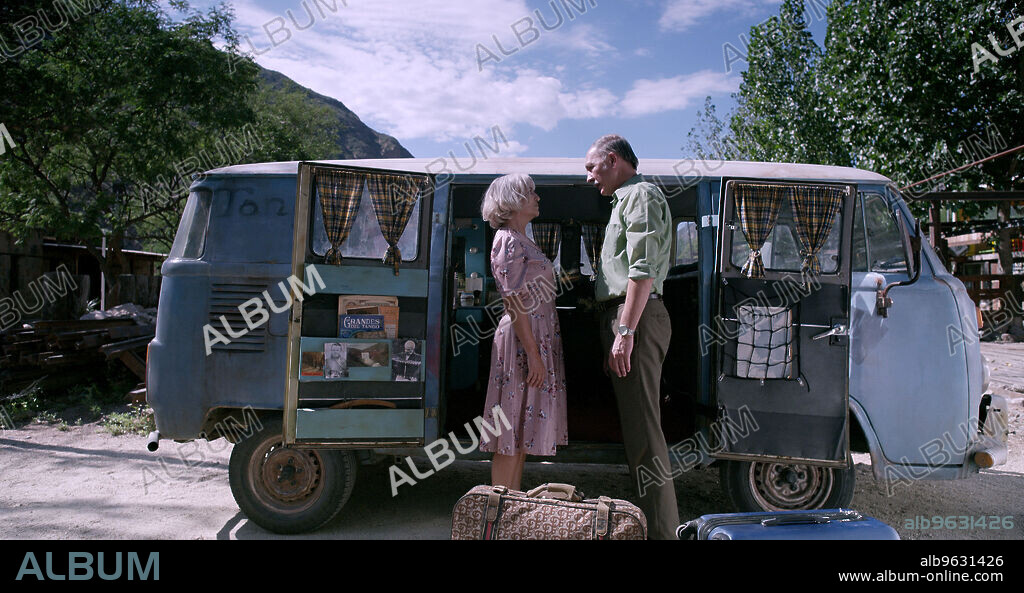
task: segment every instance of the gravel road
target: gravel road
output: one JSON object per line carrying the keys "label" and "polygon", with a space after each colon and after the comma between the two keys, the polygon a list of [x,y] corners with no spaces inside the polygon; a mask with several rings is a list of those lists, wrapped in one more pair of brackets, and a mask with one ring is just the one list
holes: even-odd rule
{"label": "gravel road", "polygon": [[[157,453],[147,452],[143,436],[111,437],[96,425],[73,427],[64,433],[49,425],[30,425],[22,429],[5,431],[0,440],[0,508],[4,509],[0,537],[36,539],[281,539],[248,521],[238,510],[228,487],[227,466],[231,446],[224,441],[163,445]],[[1020,503],[1024,482],[1020,428],[1024,412],[1018,399],[1013,410],[1017,417],[1016,445],[1010,464],[962,481],[924,481],[898,487],[891,498],[871,476],[868,457],[857,455],[857,493],[852,507],[893,525],[904,539],[1024,539],[1024,519]],[[392,499],[386,471],[371,471],[360,474],[351,500],[337,519],[306,538],[440,539],[449,536],[451,507],[463,492],[490,479],[487,463],[460,460],[414,486],[403,486]],[[551,482],[571,482],[588,494],[631,499],[625,466],[529,463],[524,472],[524,485]],[[729,509],[718,487],[717,472],[711,469],[690,471],[676,480],[681,519]],[[914,530],[904,528],[905,519],[917,516],[1013,516],[1013,530]]]}
{"label": "gravel road", "polygon": [[[0,538],[53,539],[283,539],[249,522],[238,510],[228,486],[227,468],[231,447],[225,440],[179,444],[165,441],[157,453],[148,453],[144,436],[111,437],[96,424],[70,427],[66,432],[50,425],[35,424],[0,432]],[[856,455],[857,489],[852,507],[894,526],[903,539],[1024,539],[1024,516],[1021,503],[1024,489],[1024,400],[1015,389],[1024,383],[1024,344],[1008,349],[984,345],[986,354],[998,368],[993,374],[993,390],[1011,398],[1010,458],[1007,464],[961,481],[923,481],[899,487],[888,497],[884,487],[873,480],[868,455]],[[337,519],[306,538],[445,539],[450,533],[450,510],[457,499],[474,485],[489,482],[488,463],[460,460],[414,486],[403,486],[392,499],[386,471],[376,470],[361,472],[351,500]],[[625,466],[611,465],[528,463],[524,473],[524,487],[555,481],[575,484],[588,495],[632,499]],[[719,488],[717,470],[693,470],[675,480],[681,519],[730,510]],[[915,517],[1012,516],[1013,529],[919,530],[906,528],[906,520]]]}

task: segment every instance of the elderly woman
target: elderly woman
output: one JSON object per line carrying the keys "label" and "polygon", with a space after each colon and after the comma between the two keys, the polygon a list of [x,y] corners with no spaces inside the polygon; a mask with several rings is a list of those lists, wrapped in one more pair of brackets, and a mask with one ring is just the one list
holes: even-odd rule
{"label": "elderly woman", "polygon": [[496,231],[491,252],[492,274],[504,303],[505,313],[499,322],[494,337],[484,418],[494,427],[500,419],[495,419],[493,409],[498,405],[511,424],[512,431],[505,430],[498,436],[480,444],[480,451],[494,452],[491,483],[519,491],[525,455],[553,456],[557,445],[567,445],[565,374],[559,325],[555,304],[554,265],[526,234],[526,224],[539,215],[539,199],[532,178],[521,173],[497,178],[486,192],[482,206],[482,216]]}

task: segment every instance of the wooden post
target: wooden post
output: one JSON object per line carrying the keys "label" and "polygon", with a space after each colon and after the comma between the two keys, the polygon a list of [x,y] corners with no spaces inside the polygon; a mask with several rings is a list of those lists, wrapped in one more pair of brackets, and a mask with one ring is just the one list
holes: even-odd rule
{"label": "wooden post", "polygon": [[[1013,231],[1007,228],[1003,228],[998,231],[997,248],[998,256],[1002,274],[1007,275],[1013,274],[1013,258],[1012,239]],[[1012,299],[1012,303],[1020,303],[1022,294],[1019,277],[1015,277],[1008,283],[1000,282],[1000,292],[1003,297]],[[997,218],[1000,223],[1008,223],[1011,218],[1011,206],[1009,202],[1004,201],[999,203]]]}
{"label": "wooden post", "polygon": [[942,230],[941,209],[939,200],[932,200],[929,212],[929,242],[948,270],[950,266],[948,262],[946,243],[942,235]]}

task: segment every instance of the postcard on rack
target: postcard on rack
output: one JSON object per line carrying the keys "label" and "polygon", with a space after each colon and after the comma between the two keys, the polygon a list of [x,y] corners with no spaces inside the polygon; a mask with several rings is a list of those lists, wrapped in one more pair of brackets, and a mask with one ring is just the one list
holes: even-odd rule
{"label": "postcard on rack", "polygon": [[339,300],[339,317],[346,315],[383,315],[384,323],[383,330],[377,335],[368,335],[363,337],[374,337],[395,339],[397,335],[400,311],[397,297],[389,296],[357,295],[340,295]]}
{"label": "postcard on rack", "polygon": [[324,352],[312,351],[301,352],[301,376],[324,376],[324,361],[325,359]]}
{"label": "postcard on rack", "polygon": [[384,367],[388,364],[389,354],[389,344],[386,342],[375,342],[371,343],[351,343],[347,344],[347,359],[348,367]]}
{"label": "postcard on rack", "polygon": [[392,377],[394,381],[417,382],[422,380],[422,344],[419,340],[405,339],[397,339],[392,342]]}
{"label": "postcard on rack", "polygon": [[329,379],[343,378],[349,376],[348,369],[348,357],[350,353],[348,351],[348,344],[342,343],[325,343],[323,356],[324,358],[324,378]]}

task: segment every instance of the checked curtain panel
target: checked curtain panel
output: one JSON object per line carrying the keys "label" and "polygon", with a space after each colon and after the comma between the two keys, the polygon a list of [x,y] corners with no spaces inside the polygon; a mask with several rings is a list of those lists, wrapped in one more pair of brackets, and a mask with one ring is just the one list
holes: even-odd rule
{"label": "checked curtain panel", "polygon": [[342,260],[340,247],[348,237],[357,214],[364,187],[368,190],[379,227],[388,245],[382,262],[393,267],[395,276],[399,275],[401,253],[397,245],[407,225],[416,203],[422,194],[430,189],[430,177],[414,175],[398,175],[382,173],[367,173],[329,169],[316,169],[314,173],[315,185],[318,192],[326,231],[331,247],[325,255],[326,264],[339,265]]}
{"label": "checked curtain panel", "polygon": [[790,201],[800,246],[802,273],[816,275],[822,273],[817,255],[824,245],[830,233],[837,214],[847,193],[847,188],[815,185],[782,185],[746,183],[737,185],[734,194],[735,205],[741,229],[751,251],[741,271],[747,278],[762,278],[765,270],[760,251],[775,225],[780,210],[784,200]]}

